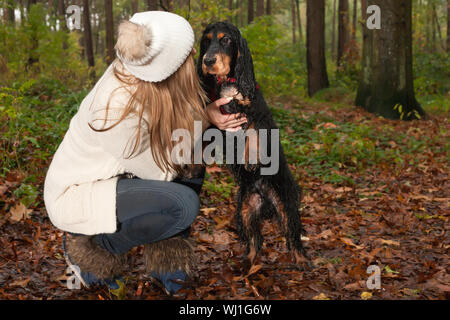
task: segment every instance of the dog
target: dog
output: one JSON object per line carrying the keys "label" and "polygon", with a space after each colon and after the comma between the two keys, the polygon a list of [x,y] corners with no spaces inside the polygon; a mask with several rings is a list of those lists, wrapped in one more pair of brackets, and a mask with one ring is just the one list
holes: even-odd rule
{"label": "dog", "polygon": [[[280,143],[279,148],[279,168],[277,173],[272,175],[262,175],[261,170],[264,166],[258,161],[254,164],[250,164],[246,155],[244,164],[227,164],[239,186],[236,215],[237,231],[241,240],[246,246],[246,256],[250,265],[254,264],[263,244],[263,237],[261,231],[261,223],[263,219],[270,219],[275,216],[286,239],[287,247],[293,254],[297,265],[305,261],[306,255],[301,239],[301,235],[304,231],[301,224],[299,206],[301,198],[301,189],[295,181],[289,168]],[[200,46],[200,54],[197,64],[197,70],[204,89],[210,100],[214,101],[220,97],[234,97],[231,102],[219,108],[223,114],[245,114],[248,121],[241,129],[246,130],[253,129],[258,133],[260,129],[267,129],[270,142],[270,129],[278,129],[261,91],[255,79],[252,57],[246,41],[241,35],[238,28],[228,22],[217,22],[207,26],[202,35]],[[248,138],[245,145],[245,150],[247,156],[252,149],[259,148],[258,144],[250,143]]]}

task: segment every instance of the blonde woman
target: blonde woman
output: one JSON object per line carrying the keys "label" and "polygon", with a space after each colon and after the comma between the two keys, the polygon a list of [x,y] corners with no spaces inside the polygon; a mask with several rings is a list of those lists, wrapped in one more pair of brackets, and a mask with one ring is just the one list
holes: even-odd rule
{"label": "blonde woman", "polygon": [[116,47],[117,59],[111,64],[92,90],[82,102],[53,158],[46,177],[44,189],[44,200],[50,220],[58,228],[64,231],[63,245],[66,262],[85,287],[94,284],[107,284],[112,288],[117,287],[116,280],[126,268],[126,253],[135,246],[145,245],[144,252],[147,270],[164,285],[168,293],[175,293],[182,285],[174,279],[184,280],[192,269],[193,249],[188,239],[190,226],[196,218],[199,208],[199,194],[203,181],[203,172],[194,179],[182,178],[183,166],[172,161],[171,155],[175,142],[171,140],[173,131],[182,128],[192,132],[195,120],[202,120],[204,130],[211,123],[223,130],[237,130],[247,119],[221,114],[218,107],[230,101],[222,98],[204,107],[206,99],[195,70],[193,58],[194,33],[188,22],[180,16],[168,12],[150,11],[135,14],[130,20],[120,23]]}

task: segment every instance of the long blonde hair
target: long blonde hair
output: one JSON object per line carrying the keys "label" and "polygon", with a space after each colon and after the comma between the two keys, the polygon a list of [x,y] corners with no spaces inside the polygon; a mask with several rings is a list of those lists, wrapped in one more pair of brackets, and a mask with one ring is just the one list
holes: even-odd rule
{"label": "long blonde hair", "polygon": [[[169,157],[174,146],[174,141],[172,141],[172,132],[177,129],[185,129],[193,133],[194,123],[194,116],[197,115],[197,120],[204,120],[208,119],[203,109],[208,99],[202,87],[194,63],[192,52],[179,69],[168,78],[160,82],[149,82],[141,80],[124,71],[122,63],[117,59],[114,68],[114,75],[124,85],[118,89],[126,89],[130,94],[130,98],[119,120],[108,128],[97,129],[88,124],[94,131],[106,131],[116,126],[131,113],[137,113],[138,119],[137,133],[134,145],[129,157],[133,155],[139,147],[141,134],[141,125],[144,115],[148,113],[148,132],[150,140],[150,146],[153,158],[158,167],[164,171],[174,171],[181,174],[184,170],[182,166],[173,163]],[[115,91],[113,90],[106,107],[105,123],[108,115],[109,103]]]}

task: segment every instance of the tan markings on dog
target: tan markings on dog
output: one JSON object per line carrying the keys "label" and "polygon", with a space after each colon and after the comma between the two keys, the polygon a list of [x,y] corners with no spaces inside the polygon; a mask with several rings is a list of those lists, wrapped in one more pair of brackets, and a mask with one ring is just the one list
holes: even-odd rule
{"label": "tan markings on dog", "polygon": [[239,101],[238,104],[245,106],[247,106],[251,104],[251,102],[248,98],[247,96],[246,98]]}
{"label": "tan markings on dog", "polygon": [[256,247],[254,238],[252,237],[250,241],[250,251],[248,255],[247,256],[253,266],[256,256],[256,251],[255,247]]}
{"label": "tan markings on dog", "polygon": [[281,226],[283,229],[283,231],[286,235],[288,228],[288,216],[285,210],[284,206],[279,197],[275,192],[273,189],[269,189],[268,193],[267,193],[272,203],[275,207],[281,218]]}
{"label": "tan markings on dog", "polygon": [[252,215],[259,209],[262,204],[262,200],[259,194],[253,193],[255,194],[252,194],[243,201],[241,212],[243,223],[244,229],[245,227],[245,231],[247,234],[250,228],[250,227]]}
{"label": "tan markings on dog", "polygon": [[211,33],[209,33],[205,36],[210,40],[211,40],[213,36],[213,34]]}
{"label": "tan markings on dog", "polygon": [[[247,129],[246,134],[247,134],[245,147],[245,151],[244,166],[247,171],[252,171],[257,168],[253,168],[252,165],[255,165],[259,163],[259,147],[260,149],[258,134],[254,127],[254,124],[251,124]],[[250,163],[250,160],[252,160],[252,163]],[[248,129],[253,129],[251,130]]]}
{"label": "tan markings on dog", "polygon": [[230,67],[231,57],[225,54],[221,53],[215,55],[216,60],[215,64],[211,67],[207,67],[203,62],[202,65],[202,70],[204,74],[208,73],[212,75],[216,75],[216,77],[221,79],[222,80],[226,80],[226,76],[230,71]]}
{"label": "tan markings on dog", "polygon": [[224,33],[219,33],[217,36],[217,37],[219,40],[223,38],[225,35]]}
{"label": "tan markings on dog", "polygon": [[202,69],[203,75],[205,75],[206,76],[208,72],[208,69],[204,63],[202,65]]}
{"label": "tan markings on dog", "polygon": [[216,72],[215,74],[219,77],[226,77],[230,71],[230,67],[231,57],[225,54],[221,53],[216,56],[216,65],[215,63]]}

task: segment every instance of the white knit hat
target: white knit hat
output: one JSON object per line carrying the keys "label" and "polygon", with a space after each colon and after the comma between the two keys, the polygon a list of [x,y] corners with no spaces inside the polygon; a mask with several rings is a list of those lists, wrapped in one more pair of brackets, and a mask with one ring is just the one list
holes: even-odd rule
{"label": "white knit hat", "polygon": [[161,11],[148,11],[134,14],[130,20],[122,22],[119,27],[118,34],[118,39],[115,47],[117,56],[122,62],[127,70],[137,78],[151,82],[156,82],[163,81],[179,69],[193,49],[194,41],[194,33],[189,23],[182,17],[172,13]]}

